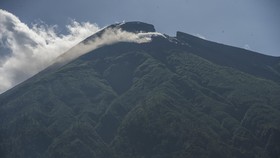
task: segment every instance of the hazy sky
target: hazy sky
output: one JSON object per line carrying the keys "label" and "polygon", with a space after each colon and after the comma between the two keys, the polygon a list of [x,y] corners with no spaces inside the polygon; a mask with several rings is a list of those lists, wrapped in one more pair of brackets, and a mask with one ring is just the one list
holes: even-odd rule
{"label": "hazy sky", "polygon": [[280,56],[280,0],[103,0],[101,1],[93,0],[6,0],[0,0],[0,8],[6,10],[19,17],[21,21],[29,25],[37,21],[41,20],[49,25],[58,25],[61,30],[67,24],[69,24],[70,19],[74,19],[79,22],[88,21],[103,26],[117,22],[126,21],[141,21],[150,23],[155,25],[157,31],[171,35],[174,35],[176,31],[182,31],[191,34],[204,37],[209,40],[249,49],[262,53],[276,56]]}

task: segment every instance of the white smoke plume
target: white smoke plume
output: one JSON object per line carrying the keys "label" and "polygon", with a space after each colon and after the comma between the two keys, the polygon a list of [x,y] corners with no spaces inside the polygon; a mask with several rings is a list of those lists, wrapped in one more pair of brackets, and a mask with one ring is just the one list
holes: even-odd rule
{"label": "white smoke plume", "polygon": [[94,39],[86,44],[80,42],[89,36],[101,30],[99,28],[96,24],[92,24],[88,22],[80,23],[74,21],[69,25],[65,26],[68,30],[68,35],[56,34],[56,26],[49,26],[36,24],[30,27],[20,21],[18,17],[4,10],[0,10],[0,94],[29,78],[50,65],[55,61],[67,62],[76,58],[86,53],[102,46],[112,44],[118,42],[134,42],[138,43],[149,42],[152,36],[165,36],[159,33],[132,33],[120,30],[121,29],[106,29],[102,36]]}
{"label": "white smoke plume", "polygon": [[76,46],[72,48],[66,53],[61,56],[56,62],[68,62],[80,56],[105,45],[108,45],[113,44],[119,42],[125,42],[144,43],[151,42],[152,36],[165,36],[161,34],[156,32],[142,33],[133,33],[114,28],[106,28],[102,34],[101,37],[99,37],[92,39],[92,41],[85,43],[80,43]]}

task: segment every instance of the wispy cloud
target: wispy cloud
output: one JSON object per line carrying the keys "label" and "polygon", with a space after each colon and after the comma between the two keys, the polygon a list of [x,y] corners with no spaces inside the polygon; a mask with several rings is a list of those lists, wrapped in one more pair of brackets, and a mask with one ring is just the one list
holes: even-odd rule
{"label": "wispy cloud", "polygon": [[98,31],[99,30],[98,25],[89,23],[90,22],[80,23],[74,21],[69,25],[66,26],[68,30],[68,34],[66,35],[57,34],[55,30],[56,30],[56,26],[52,26],[42,25],[36,24],[31,27],[29,27],[12,14],[4,10],[0,10],[0,93],[1,93],[32,76],[49,65],[53,60],[78,43],[90,35]]}

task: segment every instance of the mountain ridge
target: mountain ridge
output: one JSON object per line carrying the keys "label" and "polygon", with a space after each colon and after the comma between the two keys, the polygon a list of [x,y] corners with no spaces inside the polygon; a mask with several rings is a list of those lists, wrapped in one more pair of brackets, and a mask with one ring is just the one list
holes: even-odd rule
{"label": "mountain ridge", "polygon": [[[172,37],[153,36],[151,41],[147,43],[119,42],[101,47],[83,55],[56,69],[37,75],[18,86],[0,96],[0,156],[5,158],[16,157],[68,157],[119,157],[167,157],[211,157],[245,158],[252,157],[275,158],[279,157],[280,119],[280,87],[277,75],[273,76],[271,71],[260,66],[244,62],[237,63],[240,58],[235,59],[228,55],[222,56],[227,60],[232,59],[234,64],[230,65],[226,62],[221,62],[220,58],[216,61],[205,55],[214,52],[212,58],[218,58],[219,53],[223,52],[225,47],[230,50],[229,54],[241,51],[233,47],[222,46],[200,39],[184,39],[185,35],[180,39]],[[267,74],[259,73],[255,74],[255,69],[264,70]],[[215,48],[208,49],[202,48],[205,43]],[[271,65],[260,59],[260,63]],[[250,69],[245,69],[240,65],[246,65]],[[266,57],[270,60],[279,58],[271,57]],[[210,49],[219,50],[218,53]]]}

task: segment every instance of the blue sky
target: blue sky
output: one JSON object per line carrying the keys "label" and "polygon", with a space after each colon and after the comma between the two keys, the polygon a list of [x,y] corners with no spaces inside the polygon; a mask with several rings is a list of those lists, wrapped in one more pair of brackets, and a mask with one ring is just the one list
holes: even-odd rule
{"label": "blue sky", "polygon": [[78,0],[80,1],[68,0],[1,0],[0,4],[0,8],[6,10],[19,17],[20,20],[29,25],[37,21],[41,20],[50,25],[58,25],[62,31],[64,26],[69,23],[70,19],[74,19],[79,22],[88,21],[92,23],[96,23],[100,26],[108,25],[116,22],[127,21],[141,21],[150,23],[156,26],[157,31],[171,35],[175,35],[175,31],[182,31],[191,34],[204,37],[209,40],[253,50],[265,54],[276,56],[280,56],[280,1],[276,0],[213,0],[209,1],[205,0],[105,0],[101,1],[93,0]]}

